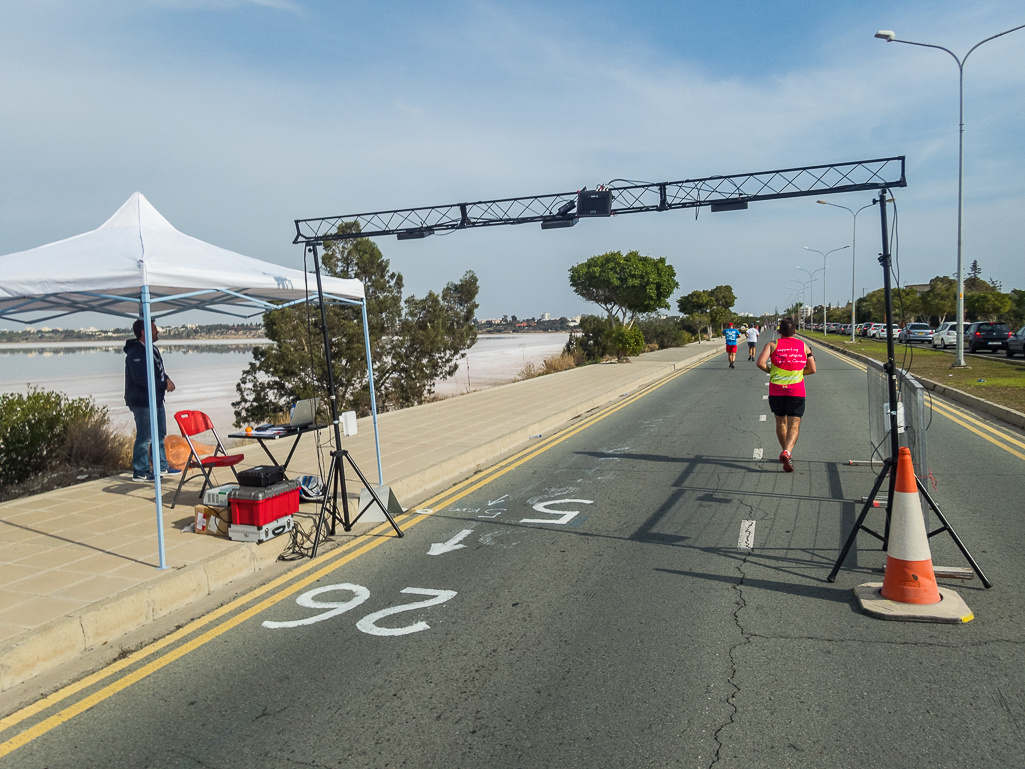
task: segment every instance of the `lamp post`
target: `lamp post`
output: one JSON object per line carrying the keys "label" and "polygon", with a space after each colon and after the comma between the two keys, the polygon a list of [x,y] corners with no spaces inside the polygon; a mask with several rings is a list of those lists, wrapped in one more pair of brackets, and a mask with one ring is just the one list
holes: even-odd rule
{"label": "lamp post", "polygon": [[813,319],[813,310],[814,298],[811,283],[812,285],[815,281],[814,275],[823,271],[824,267],[812,272],[798,266],[795,268],[804,272],[809,275],[809,279],[804,285],[809,285],[809,297],[811,306],[812,316]]}
{"label": "lamp post", "polygon": [[824,200],[818,200],[816,203],[844,209],[851,213],[853,218],[852,245],[852,288],[851,311],[851,342],[856,341],[855,332],[856,319],[855,308],[855,277],[856,255],[856,220],[858,213],[868,208],[872,208],[874,204],[870,203],[855,211],[847,207],[836,204],[830,203]]}
{"label": "lamp post", "polygon": [[[797,279],[790,278],[790,282],[798,284],[801,288],[788,288],[788,291],[794,291],[795,309],[798,315],[798,324],[799,328],[803,328],[803,313],[801,309],[804,305],[804,296],[805,288],[810,286],[815,280],[805,281],[803,282]],[[796,307],[796,304],[800,304],[802,307]]]}
{"label": "lamp post", "polygon": [[845,246],[825,252],[823,252],[804,246],[804,249],[823,255],[823,331],[824,335],[828,336],[828,323],[826,299],[826,277],[825,273],[826,267],[826,259],[828,255],[837,251],[846,249],[851,246]]}
{"label": "lamp post", "polygon": [[981,40],[960,59],[950,50],[942,46],[897,39],[893,30],[879,30],[874,37],[890,42],[895,42],[941,50],[952,56],[959,67],[959,139],[957,245],[956,318],[958,323],[963,324],[956,337],[956,353],[954,367],[965,367],[963,334],[964,312],[962,240],[963,196],[963,144],[964,122],[963,75],[964,65],[968,57],[976,48],[994,39],[1018,30],[1025,28],[1024,24]]}

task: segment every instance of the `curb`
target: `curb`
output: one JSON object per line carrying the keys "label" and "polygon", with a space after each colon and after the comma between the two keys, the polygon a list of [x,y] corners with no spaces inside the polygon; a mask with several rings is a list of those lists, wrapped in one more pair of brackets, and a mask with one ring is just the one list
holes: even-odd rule
{"label": "curb", "polygon": [[[917,375],[913,375],[926,389],[954,401],[995,417],[1012,425],[1025,429],[1025,413],[1000,405],[960,390],[921,377]],[[862,361],[875,360],[857,353],[802,336],[806,342],[827,348],[840,354]]]}
{"label": "curb", "polygon": [[[277,561],[280,549],[248,543],[181,568],[148,584],[133,588],[112,598],[100,601],[73,615],[53,620],[32,633],[0,644],[0,691],[5,691],[95,648],[108,644],[127,633],[185,607],[232,582],[256,572]],[[701,363],[724,352],[720,346],[681,362],[656,364],[632,381],[511,432],[390,483],[398,499],[428,498],[432,492],[471,473],[481,465],[494,460],[528,443],[539,433],[551,432],[587,412],[614,402],[623,395],[663,379],[679,369]]]}

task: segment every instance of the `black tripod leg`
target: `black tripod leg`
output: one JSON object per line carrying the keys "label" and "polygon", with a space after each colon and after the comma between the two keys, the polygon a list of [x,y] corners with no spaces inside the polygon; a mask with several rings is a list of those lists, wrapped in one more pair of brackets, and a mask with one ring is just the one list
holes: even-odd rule
{"label": "black tripod leg", "polygon": [[381,508],[389,522],[396,532],[398,537],[402,537],[403,533],[391,515],[386,507],[379,498],[370,483],[366,478],[352,459],[348,452],[344,452],[346,458],[377,505]]}
{"label": "black tripod leg", "polygon": [[957,534],[946,519],[920,479],[918,479],[917,483],[919,490],[926,499],[929,505],[951,537],[983,584],[986,589],[990,589],[993,585],[987,578]]}
{"label": "black tripod leg", "polygon": [[[332,495],[331,488],[337,489],[335,465],[332,461],[328,474],[324,496],[315,528],[314,539],[310,553],[310,559],[315,558],[317,553],[322,529],[325,523],[325,517],[328,513],[329,506],[336,506],[337,502],[336,492]],[[333,508],[330,514],[332,517],[332,534],[333,532],[333,519],[336,514]]]}
{"label": "black tripod leg", "polygon": [[877,493],[889,471],[890,463],[888,459],[884,461],[883,469],[878,476],[870,494],[867,498],[862,510],[855,524],[852,529],[844,546],[827,579],[830,583],[835,582],[836,577],[846,558],[860,530],[869,511],[872,507]]}
{"label": "black tripod leg", "polygon": [[351,531],[354,521],[350,520],[347,490],[343,461],[342,456],[344,452],[332,452],[333,464],[337,464],[337,478],[340,479],[342,506],[342,510],[341,523],[345,532]]}
{"label": "black tripod leg", "polygon": [[[888,551],[892,509],[895,496],[896,476],[896,472],[891,472],[889,480],[887,503],[885,514],[885,520],[882,550]],[[891,458],[890,463],[890,469],[896,469],[896,460]]]}

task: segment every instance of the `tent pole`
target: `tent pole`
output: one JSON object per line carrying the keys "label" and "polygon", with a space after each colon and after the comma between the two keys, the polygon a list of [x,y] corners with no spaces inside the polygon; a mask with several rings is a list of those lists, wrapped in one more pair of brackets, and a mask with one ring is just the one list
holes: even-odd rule
{"label": "tent pole", "polygon": [[384,485],[378,426],[378,416],[372,364],[371,350],[365,296],[361,302],[361,306],[368,372],[368,379],[371,401],[372,414],[379,479],[379,485]]}
{"label": "tent pole", "polygon": [[160,442],[157,417],[156,393],[151,312],[149,286],[144,284],[141,288],[141,301],[144,326],[144,333],[146,356],[147,383],[151,440],[151,457],[154,479],[157,533],[159,560],[159,568],[163,570],[167,568],[166,564],[162,508],[162,495],[160,465]]}

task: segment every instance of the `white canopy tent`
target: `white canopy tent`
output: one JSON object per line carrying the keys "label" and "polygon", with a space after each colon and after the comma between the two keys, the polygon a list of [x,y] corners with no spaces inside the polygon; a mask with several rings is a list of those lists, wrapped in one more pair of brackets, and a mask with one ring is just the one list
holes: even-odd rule
{"label": "white canopy tent", "polygon": [[[176,230],[138,191],[107,221],[95,230],[21,252],[0,256],[0,319],[28,323],[45,322],[79,312],[96,312],[130,319],[143,318],[146,330],[153,466],[159,469],[159,448],[150,321],[187,310],[202,310],[243,318],[255,317],[266,311],[318,299],[315,275],[255,259],[201,241]],[[360,280],[321,277],[324,299],[362,307],[372,404],[375,403],[364,288]],[[160,473],[155,473],[157,527],[160,568],[165,569]],[[382,473],[375,407],[374,424],[379,477]]]}

